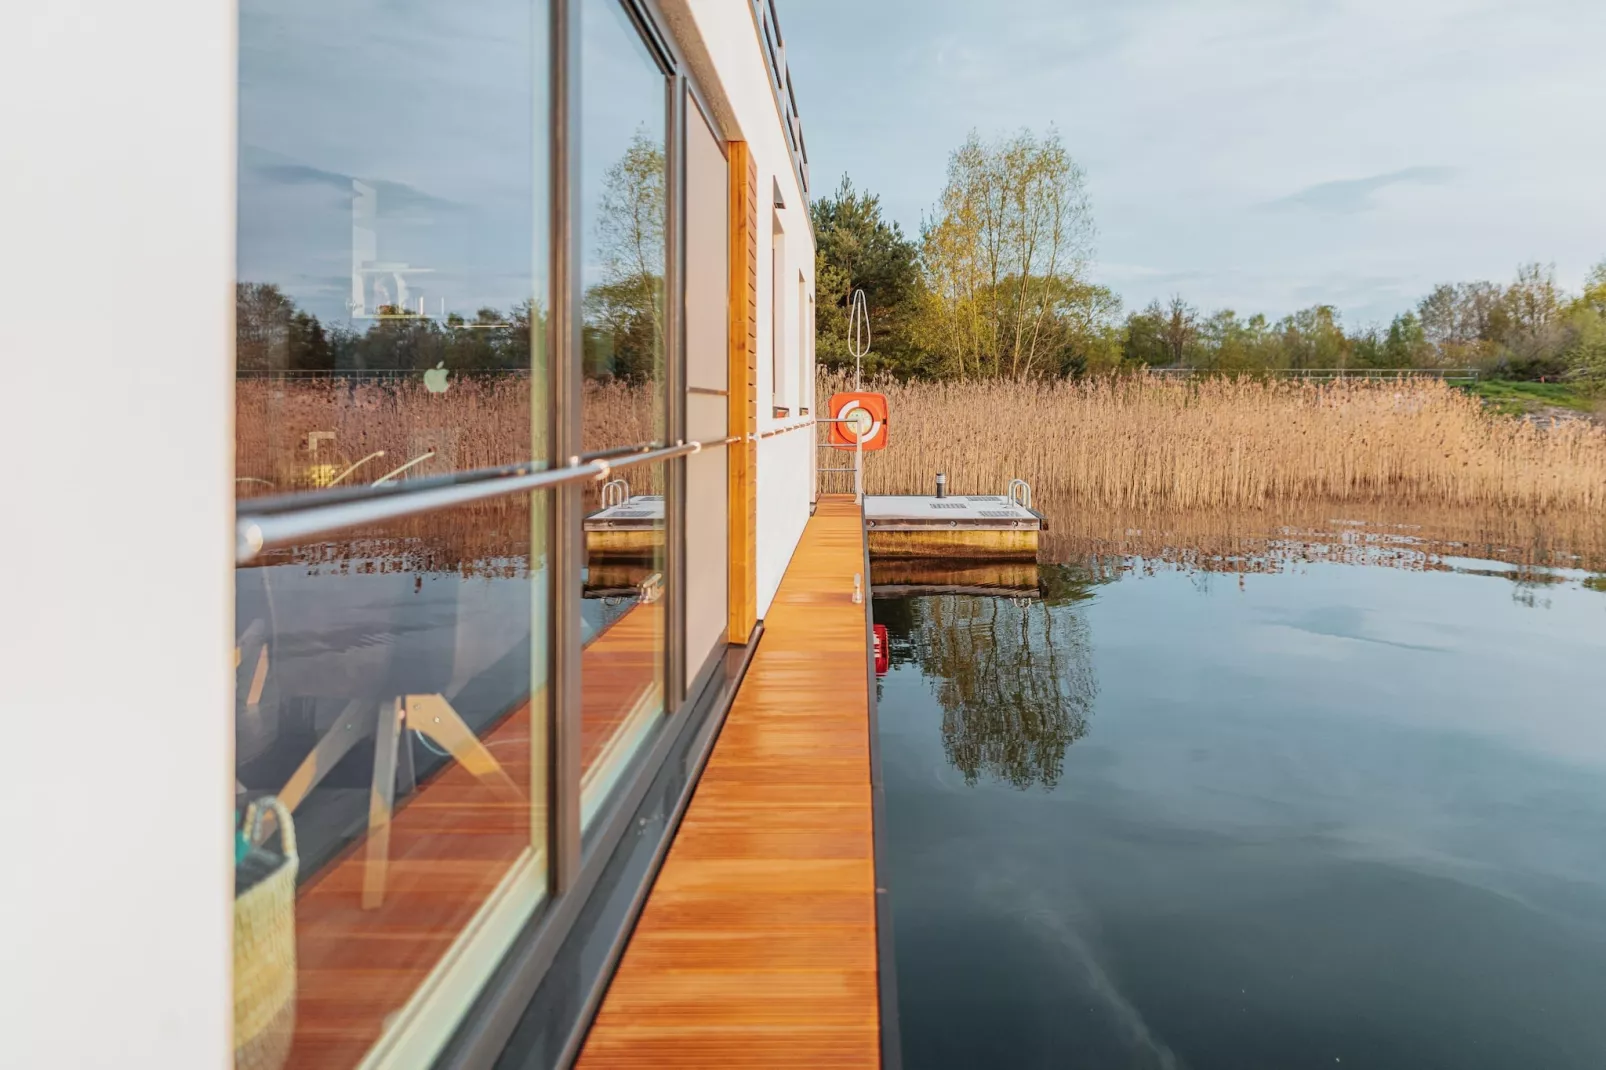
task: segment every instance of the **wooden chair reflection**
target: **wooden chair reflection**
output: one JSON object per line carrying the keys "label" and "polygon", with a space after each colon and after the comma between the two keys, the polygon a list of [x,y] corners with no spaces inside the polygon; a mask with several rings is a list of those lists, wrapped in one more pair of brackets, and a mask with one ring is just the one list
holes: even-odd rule
{"label": "wooden chair reflection", "polygon": [[440,693],[397,695],[387,704],[353,699],[329,728],[277,795],[292,812],[329,771],[362,739],[374,738],[374,763],[368,815],[362,900],[364,908],[376,908],[383,900],[389,857],[390,831],[398,783],[404,796],[416,788],[416,765],[409,730],[432,741],[477,778],[516,799],[521,796],[515,784],[469,726]]}
{"label": "wooden chair reflection", "polygon": [[[390,830],[399,788],[404,797],[417,787],[417,770],[411,733],[418,735],[501,795],[521,799],[522,793],[444,694],[452,686],[455,645],[444,638],[455,633],[458,614],[454,599],[450,613],[429,627],[406,627],[400,618],[405,604],[384,602],[369,608],[385,619],[370,620],[352,650],[334,652],[333,691],[350,698],[276,795],[293,812],[354,747],[371,738],[374,751],[365,847],[362,906],[370,910],[383,903],[389,859]],[[238,755],[242,764],[270,747],[278,736],[279,703],[273,694],[279,625],[266,567],[237,571],[237,619],[244,622],[236,649],[237,676],[236,729]],[[374,635],[384,636],[385,642],[375,645]]]}

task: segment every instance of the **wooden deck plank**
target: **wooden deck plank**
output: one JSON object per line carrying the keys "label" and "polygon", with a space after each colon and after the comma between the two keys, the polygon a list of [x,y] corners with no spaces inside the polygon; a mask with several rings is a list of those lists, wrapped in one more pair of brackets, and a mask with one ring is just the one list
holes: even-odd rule
{"label": "wooden deck plank", "polygon": [[582,1070],[642,1067],[873,1067],[879,1065],[879,1020],[872,813],[864,607],[852,602],[853,576],[863,571],[862,519],[850,497],[823,497],[785,574],[757,650],[581,1055]]}

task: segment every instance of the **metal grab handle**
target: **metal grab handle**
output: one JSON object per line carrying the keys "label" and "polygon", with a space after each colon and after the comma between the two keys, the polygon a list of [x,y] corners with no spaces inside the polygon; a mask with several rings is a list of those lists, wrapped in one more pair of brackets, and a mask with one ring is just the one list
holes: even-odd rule
{"label": "metal grab handle", "polygon": [[1023,479],[1017,478],[1010,481],[1006,496],[1011,502],[1025,509],[1031,509],[1032,497],[1032,487]]}
{"label": "metal grab handle", "polygon": [[862,360],[869,353],[871,345],[871,329],[864,292],[861,288],[855,290],[852,297],[850,313],[850,351],[855,358],[855,374],[854,387],[856,391],[862,389]]}
{"label": "metal grab handle", "polygon": [[623,505],[631,498],[629,482],[622,478],[617,478],[607,482],[603,486],[601,496],[601,507],[605,509],[619,505]]}

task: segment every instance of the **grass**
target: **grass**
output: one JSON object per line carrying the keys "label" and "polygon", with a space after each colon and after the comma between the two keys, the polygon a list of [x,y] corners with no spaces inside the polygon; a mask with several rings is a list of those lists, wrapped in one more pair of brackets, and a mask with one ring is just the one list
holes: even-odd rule
{"label": "grass", "polygon": [[1596,400],[1569,384],[1542,382],[1499,380],[1482,380],[1466,388],[1494,411],[1503,415],[1524,415],[1547,407],[1560,408],[1581,412],[1595,411]]}
{"label": "grass", "polygon": [[[1002,494],[1013,477],[1027,479],[1042,502],[1132,510],[1280,508],[1299,503],[1386,503],[1409,506],[1508,508],[1534,513],[1600,509],[1606,505],[1606,428],[1584,421],[1543,428],[1488,412],[1479,398],[1435,380],[1306,382],[1253,379],[1172,380],[1137,376],[1057,382],[883,382],[874,387],[888,394],[891,411],[889,448],[866,458],[867,490],[873,493],[920,493],[944,470],[953,494]],[[845,384],[827,375],[820,385],[826,396]]]}

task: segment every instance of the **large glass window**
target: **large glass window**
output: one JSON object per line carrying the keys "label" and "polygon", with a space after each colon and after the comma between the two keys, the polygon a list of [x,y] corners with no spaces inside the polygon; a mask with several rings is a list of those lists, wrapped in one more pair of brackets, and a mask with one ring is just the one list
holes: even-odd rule
{"label": "large glass window", "polygon": [[[236,573],[236,851],[235,1034],[243,1065],[345,1068],[403,1041],[414,1055],[442,1044],[546,889],[549,499],[506,496],[270,549]],[[236,467],[239,508],[295,508],[376,484],[417,489],[470,470],[546,458],[546,426],[548,14],[540,0],[489,0],[471,5],[395,3],[384,0],[242,0],[240,9]],[[601,631],[606,621],[589,613],[583,628]]]}
{"label": "large glass window", "polygon": [[[663,443],[667,425],[666,363],[669,350],[666,286],[667,170],[666,159],[668,80],[619,0],[578,0],[582,39],[580,68],[581,282],[583,289],[582,443],[587,453]],[[632,466],[605,487],[588,486],[583,497],[586,553],[582,595],[602,608],[586,611],[603,624],[584,646],[581,659],[582,822],[587,828],[661,721],[666,708],[667,464]]]}

